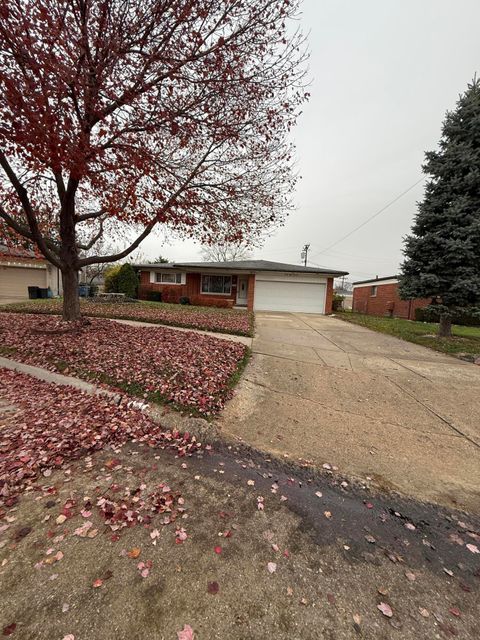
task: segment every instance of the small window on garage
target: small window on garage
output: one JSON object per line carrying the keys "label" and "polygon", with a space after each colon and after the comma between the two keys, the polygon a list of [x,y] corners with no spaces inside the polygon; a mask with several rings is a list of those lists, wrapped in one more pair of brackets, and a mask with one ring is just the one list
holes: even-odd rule
{"label": "small window on garage", "polygon": [[180,273],[156,272],[156,282],[164,284],[182,284],[182,274]]}
{"label": "small window on garage", "polygon": [[232,276],[214,275],[202,275],[202,293],[221,294],[227,295],[231,293],[232,281]]}
{"label": "small window on garage", "polygon": [[377,286],[375,285],[373,286],[371,286],[371,296],[374,297],[377,295]]}

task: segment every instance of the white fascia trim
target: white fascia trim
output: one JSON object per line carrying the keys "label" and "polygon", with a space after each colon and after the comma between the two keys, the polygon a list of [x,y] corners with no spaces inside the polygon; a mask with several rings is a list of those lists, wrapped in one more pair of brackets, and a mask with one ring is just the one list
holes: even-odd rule
{"label": "white fascia trim", "polygon": [[31,269],[35,269],[46,270],[48,265],[44,264],[29,264],[18,262],[9,262],[11,261],[6,262],[0,261],[0,267],[24,268]]}
{"label": "white fascia trim", "polygon": [[383,285],[396,284],[398,284],[399,280],[395,278],[391,278],[393,279],[385,280],[378,280],[380,281],[373,280],[367,283],[353,285],[353,290],[360,288],[376,286],[379,287]]}

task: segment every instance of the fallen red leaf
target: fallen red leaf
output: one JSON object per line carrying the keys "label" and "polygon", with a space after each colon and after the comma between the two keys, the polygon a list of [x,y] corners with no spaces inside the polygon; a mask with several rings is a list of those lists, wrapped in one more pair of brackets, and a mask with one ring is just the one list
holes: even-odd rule
{"label": "fallen red leaf", "polygon": [[189,625],[184,625],[184,626],[183,630],[177,632],[177,639],[180,640],[194,640],[194,633],[192,627]]}
{"label": "fallen red leaf", "polygon": [[17,625],[15,624],[17,623],[11,623],[3,628],[3,634],[4,636],[8,636],[12,634],[15,630]]}
{"label": "fallen red leaf", "polygon": [[393,616],[393,612],[391,608],[388,604],[384,602],[380,602],[377,606],[377,607],[381,612],[384,616],[391,618]]}
{"label": "fallen red leaf", "polygon": [[212,582],[208,582],[207,589],[208,593],[213,594],[211,595],[217,594],[219,590],[219,586],[218,582],[214,582],[216,581]]}

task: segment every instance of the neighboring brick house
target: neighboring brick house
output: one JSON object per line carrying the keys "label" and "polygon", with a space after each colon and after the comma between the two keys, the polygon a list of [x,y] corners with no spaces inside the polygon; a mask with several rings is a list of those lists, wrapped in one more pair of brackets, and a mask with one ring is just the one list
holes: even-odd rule
{"label": "neighboring brick house", "polygon": [[20,248],[9,248],[0,244],[0,300],[20,300],[28,298],[28,286],[35,286],[50,289],[54,295],[61,295],[61,277],[57,268],[49,263],[45,258],[41,257],[33,251]]}
{"label": "neighboring brick house", "polygon": [[156,292],[161,292],[162,301],[178,303],[181,297],[188,297],[190,304],[224,307],[245,307],[250,310],[285,311],[312,313],[330,313],[332,308],[333,279],[347,273],[332,270],[259,260],[243,260],[243,261],[179,263],[134,265],[140,275],[139,294],[140,299],[152,299]]}
{"label": "neighboring brick house", "polygon": [[388,276],[390,277],[377,278],[353,283],[353,301],[352,310],[355,312],[377,316],[387,316],[415,320],[415,309],[424,307],[431,304],[431,299],[425,299],[401,300],[398,291],[398,285],[399,281],[398,276]]}

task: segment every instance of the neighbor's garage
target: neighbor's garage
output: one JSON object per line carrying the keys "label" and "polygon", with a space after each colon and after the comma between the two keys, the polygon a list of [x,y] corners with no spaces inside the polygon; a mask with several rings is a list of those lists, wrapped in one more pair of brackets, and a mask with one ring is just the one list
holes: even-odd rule
{"label": "neighbor's garage", "polygon": [[327,278],[313,274],[277,273],[273,274],[265,273],[257,273],[255,278],[254,311],[273,311],[316,313],[325,314],[325,309]]}
{"label": "neighbor's garage", "polygon": [[47,271],[45,267],[41,268],[36,267],[4,266],[0,265],[0,298],[19,299],[24,299],[28,298],[28,286],[37,286],[43,288],[47,287]]}

